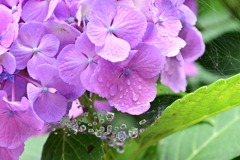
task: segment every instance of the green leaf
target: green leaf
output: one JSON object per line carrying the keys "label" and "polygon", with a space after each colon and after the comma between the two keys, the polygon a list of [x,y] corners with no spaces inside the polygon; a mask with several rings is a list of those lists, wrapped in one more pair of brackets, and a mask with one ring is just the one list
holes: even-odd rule
{"label": "green leaf", "polygon": [[[42,160],[101,160],[103,155],[103,151],[101,147],[102,143],[101,139],[93,135],[85,133],[79,133],[78,131],[77,135],[73,134],[67,135],[71,132],[70,131],[61,129],[57,129],[54,133],[52,132],[44,146],[42,154]],[[59,134],[54,134],[56,132]]]}
{"label": "green leaf", "polygon": [[240,126],[240,106],[230,110],[214,116],[202,122],[180,131],[175,133],[167,138],[163,139],[161,145],[158,145],[158,152],[154,156],[159,155],[159,159],[164,160],[208,160],[206,159],[213,160],[224,160],[233,158],[239,155],[240,151],[240,138],[239,134]]}
{"label": "green leaf", "polygon": [[240,74],[226,80],[222,79],[217,81],[209,86],[205,86],[200,88],[193,93],[187,95],[181,99],[175,101],[172,105],[168,107],[152,126],[146,129],[144,133],[140,134],[136,140],[139,144],[139,146],[132,155],[129,159],[135,159],[141,152],[152,144],[169,135],[177,131],[187,127],[203,120],[216,114],[223,112],[232,108],[240,105]]}

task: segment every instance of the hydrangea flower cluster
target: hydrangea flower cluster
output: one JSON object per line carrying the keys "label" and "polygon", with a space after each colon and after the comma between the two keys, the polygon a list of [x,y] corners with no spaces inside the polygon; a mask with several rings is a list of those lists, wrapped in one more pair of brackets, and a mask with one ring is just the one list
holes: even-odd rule
{"label": "hydrangea flower cluster", "polygon": [[0,0],[0,80],[1,84],[0,97],[0,159],[17,159],[23,151],[25,141],[34,134],[35,129],[41,130],[45,123],[53,123],[62,119],[69,111],[73,101],[83,95],[85,91],[89,91],[107,99],[110,105],[120,111],[135,115],[142,114],[150,108],[150,102],[154,100],[157,92],[156,85],[159,80],[163,84],[168,86],[175,92],[185,91],[186,85],[186,77],[197,73],[194,63],[204,52],[204,45],[201,34],[194,26],[197,20],[194,0],[156,0],[40,0]]}

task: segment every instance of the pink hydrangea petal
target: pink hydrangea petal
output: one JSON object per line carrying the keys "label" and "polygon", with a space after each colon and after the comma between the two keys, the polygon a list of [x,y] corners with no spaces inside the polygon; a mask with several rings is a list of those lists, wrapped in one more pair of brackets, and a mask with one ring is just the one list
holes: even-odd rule
{"label": "pink hydrangea petal", "polygon": [[47,17],[48,11],[49,2],[47,1],[27,1],[24,5],[22,11],[22,19],[26,22],[34,21],[43,22],[46,17]]}
{"label": "pink hydrangea petal", "polygon": [[25,68],[26,67],[28,62],[31,58],[33,54],[32,49],[21,45],[18,41],[15,41],[11,46],[10,51],[14,56],[16,60],[17,65],[17,69],[21,70]]}
{"label": "pink hydrangea petal", "polygon": [[204,44],[201,32],[197,30],[198,29],[194,27],[189,25],[185,24],[182,31],[181,31],[179,36],[186,41],[187,44],[186,45],[182,50],[181,48],[181,53],[185,62],[193,62],[197,60],[200,56],[202,56],[205,50],[205,44]]}
{"label": "pink hydrangea petal", "polygon": [[[38,46],[42,38],[46,32],[46,27],[43,25],[39,23],[34,22],[30,22],[25,24],[20,28],[18,38],[20,44],[26,47],[33,48]],[[31,2],[33,1],[29,1],[27,2]],[[34,0],[33,2],[35,2]]]}
{"label": "pink hydrangea petal", "polygon": [[156,47],[155,46],[144,43],[142,43],[137,47],[134,49],[138,50],[138,51],[132,59],[128,65],[131,70],[136,71],[137,71],[139,75],[145,78],[152,78],[156,76],[160,73],[160,71],[164,66],[166,62],[165,56],[162,53],[161,55],[161,50],[160,50]]}
{"label": "pink hydrangea petal", "polygon": [[102,46],[106,43],[105,41],[107,37],[108,33],[108,26],[104,25],[101,20],[95,19],[93,19],[88,23],[87,28],[87,32],[86,32],[88,36],[92,43],[93,43],[97,46]]}
{"label": "pink hydrangea petal", "polygon": [[43,54],[49,57],[53,57],[57,54],[59,47],[60,43],[57,37],[51,34],[45,34],[42,38],[38,47],[39,51]]}
{"label": "pink hydrangea petal", "polygon": [[131,48],[136,47],[140,41],[141,41],[147,26],[147,24],[145,16],[139,11],[135,8],[131,7],[127,5],[122,5],[118,6],[118,12],[114,19],[112,26],[114,29],[113,33],[119,38],[120,38],[126,41],[130,44]]}
{"label": "pink hydrangea petal", "polygon": [[32,58],[28,61],[27,65],[27,69],[29,74],[32,78],[36,79],[35,69],[40,65],[43,64],[49,64],[53,65],[56,64],[56,59],[54,58],[48,57],[43,54],[42,55],[39,51],[38,53],[34,54]]}
{"label": "pink hydrangea petal", "polygon": [[164,68],[161,72],[161,83],[164,85],[169,86],[171,90],[172,90],[176,93],[183,91],[183,93],[186,89],[187,84],[186,77],[183,66],[182,67],[181,62],[178,61],[176,57],[170,57],[172,58],[167,58],[167,62]]}
{"label": "pink hydrangea petal", "polygon": [[0,147],[0,159],[9,160],[19,160],[19,156],[23,153],[24,149],[24,144],[21,144],[21,145],[13,149],[9,149],[6,147]]}
{"label": "pink hydrangea petal", "polygon": [[130,51],[130,47],[129,43],[124,40],[121,39],[116,37],[112,34],[108,34],[106,39],[105,44],[103,47],[96,47],[96,53],[103,58],[112,62],[115,62],[122,61],[128,57]]}
{"label": "pink hydrangea petal", "polygon": [[74,45],[68,45],[61,51],[57,59],[58,69],[59,67],[59,73],[62,79],[66,82],[72,84],[78,84],[80,81],[80,76],[83,71],[87,66],[88,62],[87,58],[80,52],[77,49],[76,50]]}
{"label": "pink hydrangea petal", "polygon": [[101,20],[102,23],[108,28],[112,21],[114,17],[117,13],[117,4],[113,1],[115,0],[95,0],[95,1],[90,12],[90,23],[92,19],[96,19]]}
{"label": "pink hydrangea petal", "polygon": [[1,55],[6,52],[7,52],[8,49],[7,49],[0,45],[0,55]]}
{"label": "pink hydrangea petal", "polygon": [[190,8],[194,13],[196,15],[197,15],[198,9],[197,2],[194,0],[185,0],[184,4]]}
{"label": "pink hydrangea petal", "polygon": [[67,109],[67,102],[66,98],[59,94],[48,92],[42,92],[42,93],[35,102],[33,107],[36,113],[43,121],[48,122],[55,122],[61,120],[66,113]]}
{"label": "pink hydrangea petal", "polygon": [[4,57],[2,59],[2,64],[9,74],[13,74],[15,72],[16,68],[16,62],[15,58],[11,53],[7,52],[6,52],[1,56],[0,57]]}
{"label": "pink hydrangea petal", "polygon": [[162,54],[168,57],[173,57],[177,55],[180,51],[180,49],[184,48],[186,44],[186,42],[182,39],[179,37],[173,37],[167,36],[169,37],[163,37],[157,38],[153,41],[150,43],[156,46],[157,47],[162,50]]}

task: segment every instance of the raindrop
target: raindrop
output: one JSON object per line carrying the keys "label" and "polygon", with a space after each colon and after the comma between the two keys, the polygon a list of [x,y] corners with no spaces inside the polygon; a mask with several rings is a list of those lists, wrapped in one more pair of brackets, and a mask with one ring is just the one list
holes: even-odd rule
{"label": "raindrop", "polygon": [[95,116],[94,115],[94,119],[97,119],[99,117]]}
{"label": "raindrop", "polygon": [[122,129],[126,129],[127,128],[126,124],[123,124],[119,127]]}
{"label": "raindrop", "polygon": [[147,121],[144,119],[139,122],[140,125],[144,125]]}
{"label": "raindrop", "polygon": [[98,113],[94,112],[93,111],[93,115],[96,115]]}
{"label": "raindrop", "polygon": [[125,151],[123,146],[118,146],[117,148],[117,152],[120,153],[124,153]]}
{"label": "raindrop", "polygon": [[92,126],[92,124],[90,123],[88,123],[88,126]]}
{"label": "raindrop", "polygon": [[143,128],[142,128],[138,131],[141,133],[143,133],[145,129]]}
{"label": "raindrop", "polygon": [[138,85],[138,89],[142,89],[142,86],[140,85]]}
{"label": "raindrop", "polygon": [[107,128],[107,132],[108,134],[112,132],[112,125],[108,125]]}
{"label": "raindrop", "polygon": [[99,83],[100,82],[104,81],[103,80],[101,76],[99,77],[98,78]]}
{"label": "raindrop", "polygon": [[70,134],[67,134],[67,136],[70,136]]}
{"label": "raindrop", "polygon": [[134,129],[130,129],[128,133],[129,135],[129,137],[134,138],[136,138],[138,135],[138,128],[132,128]]}
{"label": "raindrop", "polygon": [[53,133],[56,135],[59,133],[55,132]]}
{"label": "raindrop", "polygon": [[117,87],[118,86],[114,85],[112,87],[111,85],[109,92],[111,96],[112,96],[116,95],[117,91]]}
{"label": "raindrop", "polygon": [[79,131],[82,132],[86,131],[87,127],[85,125],[81,125]]}
{"label": "raindrop", "polygon": [[118,131],[117,138],[121,141],[125,141],[126,137],[126,132],[124,131],[120,131],[119,133]]}
{"label": "raindrop", "polygon": [[127,81],[127,85],[131,85],[131,82],[128,78]]}
{"label": "raindrop", "polygon": [[97,125],[97,122],[93,122],[93,125]]}
{"label": "raindrop", "polygon": [[112,121],[114,118],[114,113],[110,112],[107,112],[106,117],[106,118],[108,121]]}
{"label": "raindrop", "polygon": [[120,128],[116,126],[114,129],[117,130]]}
{"label": "raindrop", "polygon": [[85,112],[83,115],[86,117],[88,117],[88,112]]}
{"label": "raindrop", "polygon": [[99,123],[102,124],[104,123],[104,119],[99,119]]}
{"label": "raindrop", "polygon": [[88,129],[89,134],[90,133],[94,133],[94,130],[92,129]]}
{"label": "raindrop", "polygon": [[137,101],[139,97],[139,95],[133,92],[133,98],[132,96],[133,100],[133,101]]}
{"label": "raindrop", "polygon": [[96,137],[101,137],[102,136],[102,132],[100,131],[96,131],[95,134]]}
{"label": "raindrop", "polygon": [[106,131],[105,130],[105,127],[102,126],[98,129],[102,132]]}
{"label": "raindrop", "polygon": [[104,115],[100,113],[99,112],[99,117],[102,117]]}
{"label": "raindrop", "polygon": [[56,129],[57,128],[53,128],[52,131],[55,131]]}

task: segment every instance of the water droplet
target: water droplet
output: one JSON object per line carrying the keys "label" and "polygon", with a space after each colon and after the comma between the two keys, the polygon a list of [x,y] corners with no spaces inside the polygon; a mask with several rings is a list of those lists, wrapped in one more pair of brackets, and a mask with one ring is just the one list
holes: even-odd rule
{"label": "water droplet", "polygon": [[95,116],[94,115],[94,119],[97,119],[99,117]]}
{"label": "water droplet", "polygon": [[126,124],[123,124],[119,127],[122,129],[126,129],[127,128]]}
{"label": "water droplet", "polygon": [[92,124],[90,123],[88,123],[88,126],[92,126]]}
{"label": "water droplet", "polygon": [[119,86],[119,90],[122,91],[123,90],[123,86],[121,86],[123,85]]}
{"label": "water droplet", "polygon": [[106,131],[105,130],[105,127],[102,126],[98,129],[102,132]]}
{"label": "water droplet", "polygon": [[59,133],[55,132],[53,133],[56,135]]}
{"label": "water droplet", "polygon": [[93,115],[96,115],[98,113],[94,112],[93,111]]}
{"label": "water droplet", "polygon": [[93,125],[97,125],[97,122],[93,122]]}
{"label": "water droplet", "polygon": [[99,123],[102,124],[104,123],[104,119],[99,119]]}
{"label": "water droplet", "polygon": [[142,89],[142,86],[140,85],[138,85],[138,89]]}
{"label": "water droplet", "polygon": [[112,96],[116,95],[117,91],[117,87],[118,86],[114,85],[112,87],[111,85],[109,92],[111,96]]}
{"label": "water droplet", "polygon": [[117,152],[120,153],[124,153],[125,151],[123,146],[118,146],[117,148]]}
{"label": "water droplet", "polygon": [[53,128],[52,131],[55,131],[56,129],[57,128]]}
{"label": "water droplet", "polygon": [[138,131],[141,133],[142,133],[146,130],[143,128],[142,128]]}
{"label": "water droplet", "polygon": [[104,115],[100,113],[99,112],[99,117],[102,117]]}
{"label": "water droplet", "polygon": [[131,85],[131,82],[128,78],[127,81],[127,85]]}
{"label": "water droplet", "polygon": [[114,113],[110,112],[107,112],[106,117],[106,118],[108,121],[112,121],[114,118]]}
{"label": "water droplet", "polygon": [[70,134],[67,134],[67,136],[70,136]]}
{"label": "water droplet", "polygon": [[85,125],[81,125],[79,131],[82,132],[86,131],[87,127]]}
{"label": "water droplet", "polygon": [[147,121],[144,119],[139,122],[140,125],[144,125]]}
{"label": "water droplet", "polygon": [[110,133],[112,132],[112,125],[108,125],[107,128],[107,132]]}
{"label": "water droplet", "polygon": [[133,92],[133,93],[132,97],[133,101],[137,101],[139,97],[139,95]]}
{"label": "water droplet", "polygon": [[117,138],[121,141],[125,141],[126,137],[126,132],[124,131],[120,131],[119,133],[118,131]]}
{"label": "water droplet", "polygon": [[94,130],[92,129],[88,129],[89,134],[90,133],[94,133]]}
{"label": "water droplet", "polygon": [[114,129],[115,129],[116,131],[120,128],[116,126]]}
{"label": "water droplet", "polygon": [[136,128],[132,128],[134,129],[130,129],[128,133],[131,138],[136,138],[138,135],[138,129]]}
{"label": "water droplet", "polygon": [[95,136],[97,137],[101,137],[102,136],[102,132],[100,131],[95,131]]}
{"label": "water droplet", "polygon": [[88,112],[85,112],[83,115],[86,117],[88,117]]}

